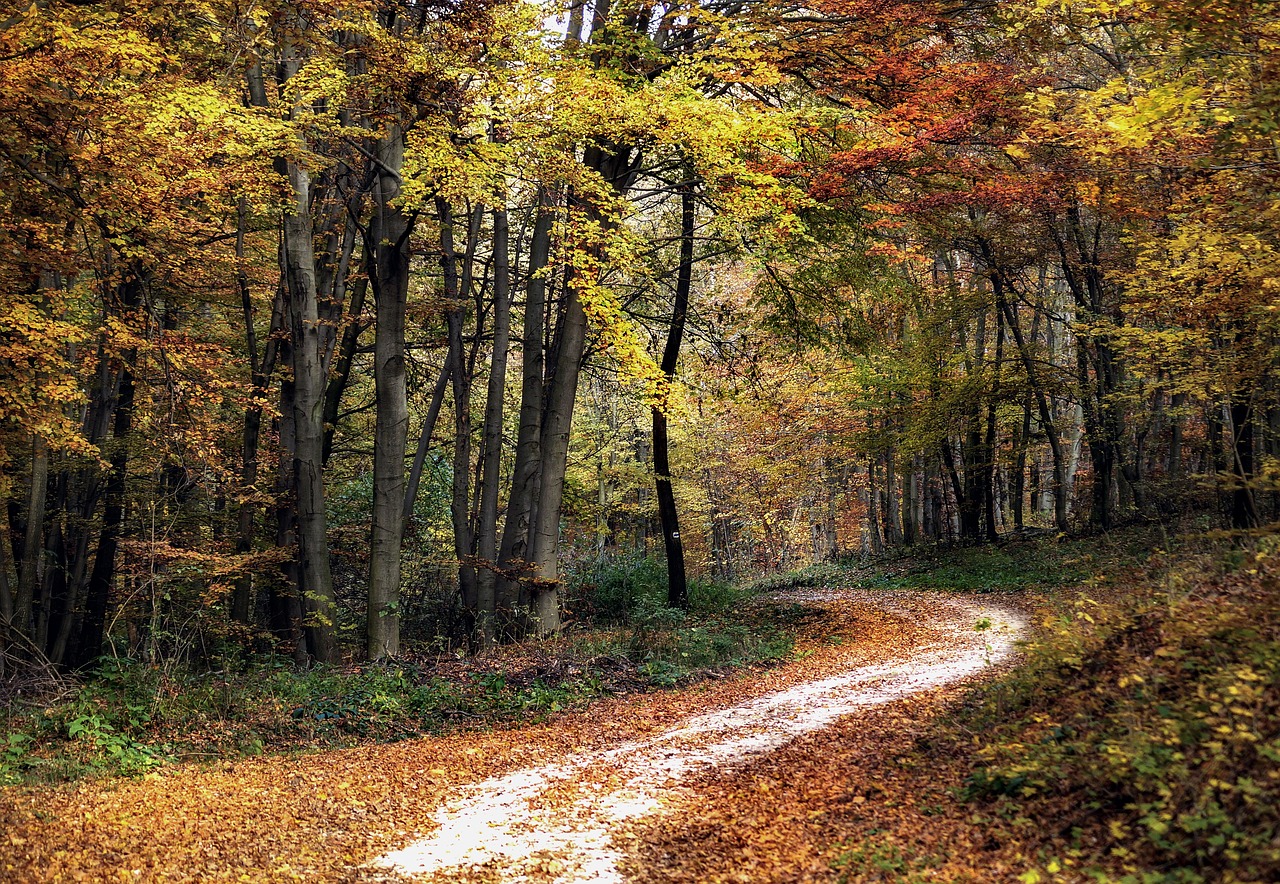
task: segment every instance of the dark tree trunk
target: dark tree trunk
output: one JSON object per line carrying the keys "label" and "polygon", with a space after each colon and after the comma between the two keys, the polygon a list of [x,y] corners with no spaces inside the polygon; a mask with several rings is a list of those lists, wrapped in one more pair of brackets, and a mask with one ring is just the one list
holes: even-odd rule
{"label": "dark tree trunk", "polygon": [[458,562],[459,596],[469,621],[473,621],[476,603],[476,575],[474,566],[469,561],[473,553],[473,538],[470,519],[471,458],[470,369],[464,348],[463,333],[466,307],[463,293],[459,291],[458,267],[453,235],[454,218],[451,208],[442,198],[436,198],[440,224],[440,241],[445,297],[449,304],[446,317],[454,405],[455,435],[451,505],[455,552]]}
{"label": "dark tree trunk", "polygon": [[[132,349],[123,355],[118,372],[114,398],[113,445],[108,476],[105,487],[105,502],[102,527],[91,573],[88,580],[84,617],[73,663],[78,667],[86,666],[100,655],[105,634],[110,594],[115,578],[116,555],[124,521],[126,484],[128,463],[128,438],[131,431],[135,390],[134,368],[137,352]],[[135,270],[119,287],[119,304],[125,310],[134,310],[142,301],[142,281]]]}
{"label": "dark tree trunk", "polygon": [[375,272],[369,277],[375,286],[376,320],[374,367],[376,399],[370,565],[370,578],[367,601],[367,656],[371,661],[399,654],[399,603],[405,499],[405,457],[409,422],[405,357],[405,328],[410,266],[409,240],[413,222],[395,202],[400,192],[399,174],[403,163],[403,142],[399,127],[393,126],[379,145],[379,168],[366,248],[373,250]]}
{"label": "dark tree trunk", "polygon": [[[668,605],[674,608],[687,609],[689,601],[684,555],[677,508],[670,471],[667,418],[665,404],[652,407],[655,489],[667,561],[668,581]],[[660,367],[669,384],[674,381],[690,300],[694,244],[695,206],[694,186],[691,181],[680,185],[681,219],[680,256],[672,315]]]}
{"label": "dark tree trunk", "polygon": [[551,234],[554,214],[544,190],[539,197],[539,204],[533,230],[525,288],[526,292],[522,340],[522,383],[519,425],[510,494],[499,552],[501,573],[496,590],[496,606],[501,617],[512,618],[519,604],[521,579],[529,569],[531,535],[540,481],[542,408],[544,391],[544,331],[547,285],[543,272],[549,263]]}
{"label": "dark tree trunk", "polygon": [[1261,523],[1253,487],[1255,466],[1254,445],[1254,409],[1246,391],[1237,395],[1230,407],[1232,426],[1232,471],[1234,475],[1231,512],[1232,518],[1232,527],[1238,530],[1250,530],[1258,527]]}
{"label": "dark tree trunk", "polygon": [[368,282],[364,277],[353,282],[349,308],[342,324],[342,333],[336,344],[336,349],[332,359],[333,367],[327,374],[323,408],[324,438],[322,452],[323,463],[327,465],[331,456],[341,411],[342,400],[348,386],[361,335],[365,329],[363,314]]}

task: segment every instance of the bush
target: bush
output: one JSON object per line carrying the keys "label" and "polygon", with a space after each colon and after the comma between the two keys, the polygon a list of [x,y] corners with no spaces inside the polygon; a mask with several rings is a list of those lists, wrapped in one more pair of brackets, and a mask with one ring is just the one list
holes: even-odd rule
{"label": "bush", "polygon": [[571,583],[578,612],[588,612],[597,624],[622,626],[617,651],[637,665],[639,673],[655,686],[672,686],[704,670],[782,659],[790,653],[792,638],[767,617],[759,616],[750,603],[758,594],[756,590],[698,578],[688,580],[689,607],[688,611],[667,607],[668,583],[665,563],[649,558],[619,560],[596,566]]}
{"label": "bush", "polygon": [[[667,608],[668,590],[668,577],[665,563],[653,557],[619,559],[598,565],[571,577],[569,584],[569,605],[581,618],[600,625],[633,623],[638,619],[652,618],[655,613]],[[696,615],[725,615],[755,597],[759,593],[753,588],[735,587],[729,584],[695,577],[688,580],[689,613]]]}

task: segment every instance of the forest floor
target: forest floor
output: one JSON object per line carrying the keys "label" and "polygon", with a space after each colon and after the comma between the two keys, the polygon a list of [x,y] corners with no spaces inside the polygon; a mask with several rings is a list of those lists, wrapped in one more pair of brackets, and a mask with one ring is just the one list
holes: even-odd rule
{"label": "forest floor", "polygon": [[[961,683],[1009,656],[1023,619],[1012,599],[898,591],[795,589],[777,598],[801,626],[790,662],[663,692],[608,699],[529,728],[453,735],[318,754],[170,768],[130,780],[97,780],[55,787],[13,788],[0,793],[0,870],[8,881],[274,881],[436,881],[819,880],[839,875],[835,820],[875,798],[861,777],[847,778],[849,764],[872,763],[956,697]],[[895,733],[889,743],[867,737]]]}
{"label": "forest floor", "polygon": [[[506,718],[476,718],[475,727],[387,743],[381,730],[355,747],[203,763],[160,764],[137,775],[0,786],[0,881],[396,882],[840,882],[1064,884],[1250,884],[1280,880],[1280,534],[1245,538],[1141,529],[1098,538],[1039,538],[884,561],[865,571],[828,565],[778,579],[758,610],[786,641],[736,667],[707,668],[660,691],[631,674],[572,706],[528,706],[537,720],[512,724],[537,683],[501,689]],[[690,621],[696,643],[671,645],[676,659],[710,640]],[[460,714],[489,706],[469,699]]]}

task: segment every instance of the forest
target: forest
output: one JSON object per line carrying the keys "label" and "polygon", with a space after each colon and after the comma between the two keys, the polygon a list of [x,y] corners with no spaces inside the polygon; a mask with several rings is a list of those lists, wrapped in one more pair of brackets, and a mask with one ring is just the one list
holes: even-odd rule
{"label": "forest", "polygon": [[[0,694],[7,708],[0,760],[0,840],[0,867],[24,880],[70,880],[91,861],[36,850],[41,788],[93,774],[151,776],[183,759],[373,746],[441,733],[441,761],[395,764],[496,776],[508,768],[453,758],[530,717],[554,721],[637,695],[696,712],[721,679],[836,673],[845,642],[920,650],[929,618],[972,644],[975,618],[989,665],[1021,655],[996,685],[905,702],[944,731],[907,740],[876,717],[876,754],[921,753],[956,776],[951,802],[1031,803],[988,822],[1019,833],[974,841],[1003,858],[978,870],[920,864],[921,843],[850,824],[815,833],[808,872],[764,864],[735,878],[696,864],[687,827],[643,817],[644,844],[683,844],[676,866],[655,846],[595,879],[580,839],[535,870],[549,880],[1087,880],[1135,882],[1262,881],[1279,872],[1280,680],[1280,566],[1272,565],[1280,516],[1280,6],[1266,0],[548,0],[3,0],[0,24]],[[1086,793],[1093,815],[1033,851],[1028,830]],[[960,855],[968,813],[942,811],[941,831]],[[327,880],[331,859],[300,852],[298,880]],[[225,880],[287,880],[261,856]],[[723,843],[710,856],[757,855]]]}

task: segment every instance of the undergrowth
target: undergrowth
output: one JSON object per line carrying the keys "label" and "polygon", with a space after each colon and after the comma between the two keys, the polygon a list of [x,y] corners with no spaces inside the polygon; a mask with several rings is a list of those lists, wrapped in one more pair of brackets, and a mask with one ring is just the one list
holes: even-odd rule
{"label": "undergrowth", "polygon": [[1048,590],[1075,585],[1094,573],[1101,562],[1130,559],[1150,549],[1157,540],[1150,532],[1130,532],[1105,538],[1007,538],[996,544],[976,546],[910,547],[879,558],[864,560],[845,558],[813,564],[797,570],[765,576],[748,587],[753,592],[773,591],[799,587],[827,587],[881,589],[920,589],[972,593]]}
{"label": "undergrowth", "polygon": [[997,809],[1014,824],[1054,820],[1042,847],[1050,858],[1024,876],[1031,883],[1074,869],[1098,880],[1139,884],[1280,880],[1280,567],[1274,562],[1280,539],[1270,538],[1254,551],[1213,551],[1167,560],[1162,556],[1124,582],[1123,591],[1105,593],[1095,586],[1049,620],[1018,671],[987,693],[970,726],[989,735],[978,749],[962,798]]}
{"label": "undergrowth", "polygon": [[747,604],[753,593],[716,583],[691,581],[689,611],[667,608],[665,568],[649,560],[639,560],[581,574],[573,586],[574,625],[563,637],[509,648],[476,659],[434,651],[379,664],[300,670],[282,658],[231,665],[220,671],[152,667],[127,658],[104,658],[92,675],[31,696],[15,696],[0,714],[0,785],[22,782],[59,782],[94,775],[135,775],[175,761],[242,757],[269,752],[330,748],[372,741],[392,741],[455,730],[510,726],[581,708],[604,695],[671,687],[718,670],[785,659],[791,651],[791,629],[770,619],[769,610]]}
{"label": "undergrowth", "polygon": [[1042,620],[1020,663],[1005,676],[978,689],[947,717],[934,723],[902,764],[928,773],[929,782],[951,782],[950,807],[937,810],[950,822],[906,823],[901,831],[845,843],[837,861],[844,881],[918,881],[922,871],[893,851],[911,838],[919,851],[945,856],[976,842],[992,853],[984,863],[1007,870],[996,877],[1020,882],[1095,881],[1113,884],[1195,884],[1280,881],[1280,562],[1280,538],[1270,537],[1244,549],[1200,538],[1176,553],[1158,552],[1141,565],[1110,565],[1073,591],[1046,603]]}

